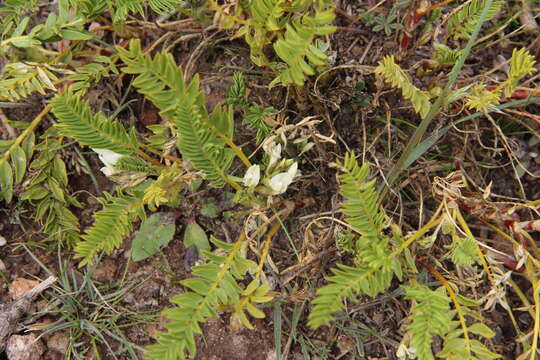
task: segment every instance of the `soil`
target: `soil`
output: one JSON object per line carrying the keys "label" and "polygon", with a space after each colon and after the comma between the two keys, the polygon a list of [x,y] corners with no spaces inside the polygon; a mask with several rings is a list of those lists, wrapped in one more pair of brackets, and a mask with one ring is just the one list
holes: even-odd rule
{"label": "soil", "polygon": [[[280,89],[266,90],[267,79],[255,74],[247,79],[251,99],[283,111],[292,124],[308,116],[318,115],[322,121],[317,126],[317,133],[333,138],[333,142],[317,141],[308,159],[301,159],[302,181],[291,187],[299,206],[285,224],[288,234],[280,231],[273,242],[271,256],[281,273],[268,275],[283,307],[282,343],[278,347],[275,343],[273,308],[265,308],[266,319],[253,320],[254,330],[233,330],[227,314],[202,325],[203,335],[198,338],[197,360],[274,360],[279,347],[282,352],[292,331],[291,320],[295,311],[300,311],[301,320],[286,359],[308,359],[305,354],[312,353],[311,359],[396,359],[395,353],[402,336],[410,305],[399,302],[397,281],[390,291],[373,299],[359,298],[358,303],[350,305],[341,325],[313,331],[304,324],[315,287],[324,283],[324,276],[330,275],[329,269],[339,262],[351,263],[351,259],[336,251],[334,234],[339,226],[322,221],[307,226],[318,217],[336,213],[339,208],[338,184],[335,169],[327,165],[350,149],[363,153],[367,161],[375,163],[381,175],[389,172],[412,133],[410,127],[390,123],[391,117],[417,125],[419,121],[409,103],[396,90],[382,89],[374,76],[353,65],[374,66],[386,54],[398,54],[401,67],[415,74],[429,56],[430,46],[416,43],[404,53],[400,51],[397,33],[387,36],[382,32],[373,32],[369,26],[351,21],[363,9],[375,5],[375,1],[339,1],[340,12],[335,21],[339,29],[330,38],[335,56],[335,68],[316,85],[311,81],[303,91]],[[531,141],[532,136],[516,123],[509,139],[520,149],[519,156],[532,174],[521,176],[522,189],[517,184],[507,153],[489,151],[496,145],[488,121],[480,121],[448,132],[429,153],[407,170],[406,178],[400,186],[407,199],[391,198],[386,211],[397,219],[405,230],[412,231],[432,214],[436,205],[429,197],[434,176],[444,176],[459,163],[467,169],[471,181],[484,189],[492,180],[492,193],[503,199],[538,199],[540,195],[540,171],[540,145]],[[208,232],[221,239],[236,239],[240,226],[225,219],[224,212],[233,205],[221,191],[203,189],[185,199],[176,222],[177,230],[174,238],[162,254],[140,262],[129,262],[130,239],[126,239],[121,248],[102,258],[90,277],[97,285],[107,287],[121,280],[128,292],[113,307],[126,312],[156,314],[171,305],[169,298],[184,291],[179,281],[190,276],[191,260],[182,242],[183,228],[193,218]],[[33,221],[32,208],[26,205],[1,205],[0,212],[0,233],[9,243],[0,248],[0,303],[11,302],[17,279],[45,279],[50,273],[57,274],[65,261],[71,269],[78,269],[69,247],[59,247],[45,241],[46,236],[40,232],[41,226]],[[193,64],[192,73],[199,72],[207,106],[211,108],[225,101],[233,68],[257,69],[250,63],[248,45],[222,32],[206,45]],[[85,208],[73,209],[80,218],[82,229],[91,225],[91,215],[99,206],[94,197],[112,189],[114,184],[98,170],[102,166],[95,155],[85,156],[97,181],[97,189],[89,176],[77,171],[76,164],[69,164],[69,192],[77,193]],[[492,346],[508,359],[516,358],[516,334],[507,313],[500,305],[487,313],[487,323],[496,333]],[[466,84],[493,68],[498,55],[509,57],[514,44],[502,41],[471,56],[458,80],[458,84]],[[128,340],[139,347],[135,353],[142,358],[140,349],[154,342],[154,336],[163,326],[162,317],[130,326],[127,319],[123,332]],[[157,110],[132,90],[127,98],[140,100],[131,107],[138,113],[133,117],[127,110],[120,113],[120,119],[127,123],[135,120],[138,131],[147,132],[146,126],[160,122]],[[67,347],[67,332],[59,331],[43,336],[38,345],[41,359],[62,359]],[[123,92],[111,85],[98,85],[92,92],[94,106],[110,111]],[[37,316],[32,324],[26,324],[13,341],[19,344],[40,333],[32,326],[58,321],[58,313]],[[185,67],[201,39],[194,39],[176,46],[173,53],[176,60]],[[40,110],[40,106],[3,110],[9,119],[30,122]],[[441,84],[441,78],[447,74],[447,70],[415,77],[417,88],[429,89]],[[99,344],[102,359],[130,359],[128,353],[112,356],[110,349],[120,350],[120,343],[112,337],[107,337],[110,347]],[[208,201],[217,204],[220,212],[216,218],[201,214],[202,205]],[[517,320],[522,329],[530,329],[535,322],[523,311]],[[249,141],[253,134],[239,128],[240,143],[246,143],[246,149],[255,148]],[[429,128],[428,134],[440,128],[456,115],[448,114]],[[149,31],[145,40],[147,46],[164,34],[158,31]],[[532,104],[520,109],[531,114],[540,114],[540,105]],[[521,303],[513,294],[509,299],[512,307]],[[520,42],[527,43],[533,35],[522,35]],[[479,295],[488,290],[479,285],[475,290]],[[512,120],[502,117],[496,119],[502,125]],[[45,303],[37,302],[29,317]],[[389,11],[390,4],[384,4],[378,11]],[[358,83],[365,83],[365,90],[358,90]],[[291,249],[291,243],[298,250],[298,257]],[[51,294],[46,292],[43,298],[51,300]],[[537,119],[531,126],[539,130]],[[291,147],[286,150],[292,153],[298,150]],[[370,105],[362,104],[368,96]],[[418,204],[425,201],[420,212]]]}

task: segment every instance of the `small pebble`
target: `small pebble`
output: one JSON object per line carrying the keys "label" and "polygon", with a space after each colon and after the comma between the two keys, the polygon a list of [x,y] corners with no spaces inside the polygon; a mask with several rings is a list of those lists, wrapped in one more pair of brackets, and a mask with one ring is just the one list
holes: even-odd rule
{"label": "small pebble", "polygon": [[42,359],[41,355],[45,352],[45,348],[42,341],[34,334],[29,334],[27,335],[14,335],[9,338],[6,347],[6,353],[8,360],[38,360]]}

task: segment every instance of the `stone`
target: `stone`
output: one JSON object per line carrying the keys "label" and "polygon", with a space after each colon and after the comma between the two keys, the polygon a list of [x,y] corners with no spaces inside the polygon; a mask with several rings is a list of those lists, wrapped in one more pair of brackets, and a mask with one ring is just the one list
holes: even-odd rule
{"label": "stone", "polygon": [[45,351],[45,347],[42,341],[34,334],[29,334],[25,335],[14,335],[9,338],[5,350],[8,360],[38,360],[42,359],[42,355]]}

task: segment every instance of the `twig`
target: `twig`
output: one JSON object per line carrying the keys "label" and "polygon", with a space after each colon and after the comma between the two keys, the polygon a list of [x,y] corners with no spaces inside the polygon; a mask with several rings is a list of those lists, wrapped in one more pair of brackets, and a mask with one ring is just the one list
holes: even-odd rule
{"label": "twig", "polygon": [[9,124],[9,120],[2,110],[1,108],[0,111],[0,120],[2,123],[8,134],[10,139],[14,139],[18,136],[17,135],[15,131]]}
{"label": "twig", "polygon": [[[192,52],[189,58],[184,67],[184,78],[188,81],[191,77],[192,68],[195,62],[201,54],[202,50],[208,45],[215,36],[220,33],[217,31],[208,36],[208,37],[203,39],[199,44]],[[212,25],[203,30],[205,32],[216,28]]]}
{"label": "twig", "polygon": [[51,276],[30,290],[22,294],[18,299],[7,305],[0,304],[0,353],[4,351],[8,339],[15,329],[20,319],[28,310],[32,302],[35,297],[53,284],[57,280],[55,276]]}

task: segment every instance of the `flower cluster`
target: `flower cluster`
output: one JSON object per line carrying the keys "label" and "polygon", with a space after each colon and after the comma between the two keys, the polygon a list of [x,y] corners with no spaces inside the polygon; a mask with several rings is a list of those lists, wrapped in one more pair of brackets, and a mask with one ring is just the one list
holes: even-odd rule
{"label": "flower cluster", "polygon": [[118,169],[114,168],[119,159],[123,157],[123,155],[117,153],[107,149],[96,149],[92,148],[93,151],[97,153],[99,158],[105,166],[100,169],[104,174],[108,177],[117,173],[118,173]]}
{"label": "flower cluster", "polygon": [[281,152],[282,149],[281,144],[271,141],[264,144],[263,148],[269,157],[269,162],[263,179],[261,182],[261,171],[259,165],[253,165],[249,167],[243,179],[243,184],[248,188],[253,189],[261,183],[267,187],[271,195],[277,195],[285,193],[290,184],[293,182],[295,177],[299,175],[298,168],[298,164],[289,159],[281,159]]}

